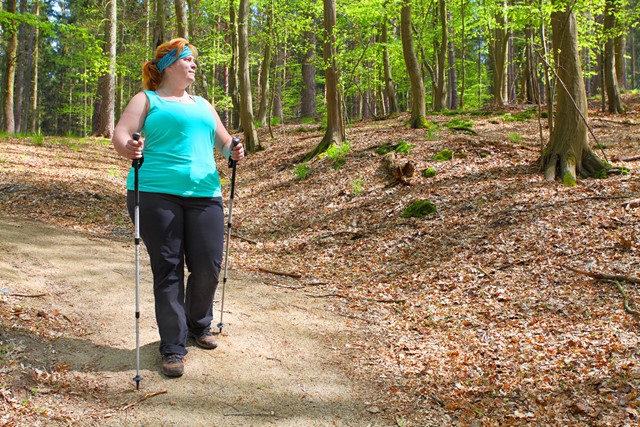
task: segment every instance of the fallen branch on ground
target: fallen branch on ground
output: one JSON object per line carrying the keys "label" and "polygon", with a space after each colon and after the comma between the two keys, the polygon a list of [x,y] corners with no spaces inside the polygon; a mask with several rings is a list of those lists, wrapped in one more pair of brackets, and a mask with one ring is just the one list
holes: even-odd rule
{"label": "fallen branch on ground", "polygon": [[245,237],[238,234],[232,233],[231,234],[231,235],[233,238],[248,242],[249,243],[256,245],[258,244],[258,242]]}
{"label": "fallen branch on ground", "polygon": [[15,293],[11,293],[6,295],[9,295],[7,296],[20,297],[35,298],[48,296],[51,295],[47,293],[35,294],[23,294]]}
{"label": "fallen branch on ground", "polygon": [[332,237],[334,237],[342,235],[351,235],[350,239],[352,240],[356,240],[357,239],[365,236],[366,235],[358,231],[342,230],[343,231],[339,231],[327,233],[316,237],[312,239],[315,240],[320,240]]}
{"label": "fallen branch on ground", "polygon": [[135,401],[127,405],[123,406],[120,410],[124,411],[150,398],[159,395],[168,393],[166,389],[161,391],[153,392],[146,393],[141,397]]}
{"label": "fallen branch on ground", "polygon": [[245,412],[234,413],[224,414],[224,416],[245,416],[249,417],[254,416],[271,416],[275,417],[276,416],[274,412],[272,411],[268,413],[243,413]]}
{"label": "fallen branch on ground", "polygon": [[295,290],[304,289],[305,287],[314,286],[324,285],[328,283],[325,282],[311,282],[313,283],[301,284],[297,286],[290,286],[278,284],[279,283],[267,284],[267,285],[280,288],[291,289]]}
{"label": "fallen branch on ground", "polygon": [[292,273],[267,269],[266,268],[258,267],[258,270],[264,272],[272,274],[285,276],[295,278],[300,278],[303,276],[300,274],[296,273]]}
{"label": "fallen branch on ground", "polygon": [[625,282],[640,284],[640,278],[622,275],[612,275],[601,273],[595,273],[583,271],[569,266],[562,266],[565,268],[574,272],[594,278],[598,280],[614,283],[621,294],[623,298],[623,306],[626,312],[640,318],[640,311],[630,308],[628,296],[619,281],[627,281]]}
{"label": "fallen branch on ground", "polygon": [[627,125],[636,125],[640,124],[632,121],[628,119],[620,120],[615,120],[598,117],[595,117],[591,119],[594,120],[601,121],[605,122],[618,124]]}
{"label": "fallen branch on ground", "polygon": [[[396,299],[398,300],[390,299],[382,299],[370,298],[367,297],[363,298],[359,298],[369,302],[374,302],[388,304],[395,304],[402,303],[406,302],[406,299]],[[344,295],[335,293],[325,294],[320,295],[306,294],[305,295],[312,298],[322,298],[335,297],[353,300],[357,298],[349,296]]]}
{"label": "fallen branch on ground", "polygon": [[631,276],[619,275],[613,275],[602,273],[593,272],[589,272],[577,269],[571,266],[563,265],[563,267],[574,272],[594,278],[599,280],[620,281],[625,281],[631,283],[640,284],[640,278],[635,277]]}
{"label": "fallen branch on ground", "polygon": [[624,161],[628,162],[633,161],[640,160],[640,156],[632,156],[630,157],[617,159],[620,161]]}
{"label": "fallen branch on ground", "polygon": [[494,215],[509,213],[517,213],[530,212],[545,208],[552,208],[558,206],[571,204],[588,200],[612,200],[626,198],[629,196],[620,196],[592,196],[582,197],[577,199],[571,200],[564,200],[556,202],[542,204],[536,205],[531,208],[512,208],[499,211],[492,214]]}

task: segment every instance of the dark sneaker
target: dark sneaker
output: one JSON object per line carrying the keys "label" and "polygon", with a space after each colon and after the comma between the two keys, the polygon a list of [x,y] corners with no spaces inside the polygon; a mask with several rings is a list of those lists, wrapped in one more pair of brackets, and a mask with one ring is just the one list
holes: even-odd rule
{"label": "dark sneaker", "polygon": [[162,356],[162,371],[166,376],[171,377],[179,377],[183,375],[184,370],[183,355],[177,354],[166,354]]}
{"label": "dark sneaker", "polygon": [[213,349],[217,348],[217,343],[214,338],[211,332],[207,332],[199,336],[191,335],[195,341],[198,346],[204,349]]}

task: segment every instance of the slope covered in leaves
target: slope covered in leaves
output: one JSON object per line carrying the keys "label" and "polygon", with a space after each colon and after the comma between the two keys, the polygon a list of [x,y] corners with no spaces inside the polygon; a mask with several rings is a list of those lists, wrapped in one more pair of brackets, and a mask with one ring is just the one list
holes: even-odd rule
{"label": "slope covered in leaves", "polygon": [[[356,123],[348,128],[349,150],[338,156],[324,156],[305,165],[295,163],[323,137],[317,125],[288,125],[275,128],[273,140],[265,129],[260,133],[268,149],[251,155],[238,168],[233,224],[233,266],[268,277],[287,275],[296,278],[293,287],[310,298],[324,298],[334,310],[347,317],[353,332],[353,373],[369,379],[381,396],[372,406],[393,425],[634,425],[639,419],[638,315],[631,313],[638,298],[638,231],[640,227],[639,209],[626,204],[640,197],[637,160],[626,160],[640,154],[639,98],[627,99],[632,111],[623,117],[602,116],[594,109],[590,114],[592,128],[598,139],[597,152],[611,163],[629,168],[631,173],[600,179],[583,179],[574,188],[544,181],[537,163],[541,150],[539,121],[521,110],[480,115],[433,115],[429,130],[407,129],[407,115],[383,121]],[[131,227],[124,208],[123,183],[127,166],[106,143],[14,140],[3,139],[0,167],[0,209],[5,212],[117,238],[130,238]],[[416,173],[408,185],[391,185],[376,148],[401,143],[410,150],[397,156],[415,163]],[[403,218],[402,211],[414,200],[429,199],[438,211],[423,218]],[[629,280],[603,281],[575,271],[623,276]],[[444,149],[453,153],[450,160],[434,160]],[[229,172],[221,161],[221,169],[227,192]],[[629,312],[624,309],[621,288],[629,299]],[[435,169],[435,176],[422,177],[422,170]]]}
{"label": "slope covered in leaves", "polygon": [[[278,136],[267,151],[252,156],[242,168],[237,205],[237,231],[260,244],[243,243],[242,250],[245,267],[301,274],[300,284],[323,284],[302,290],[314,296],[338,299],[341,312],[353,319],[353,327],[366,330],[353,365],[365,375],[370,373],[388,395],[378,404],[399,422],[412,420],[416,424],[448,422],[461,425],[621,425],[638,422],[637,390],[640,385],[638,358],[638,317],[624,311],[622,295],[614,283],[599,281],[569,269],[638,278],[638,210],[624,205],[640,195],[636,164],[619,161],[640,153],[640,130],[637,113],[630,112],[625,119],[593,116],[592,125],[600,143],[599,153],[611,162],[631,168],[631,174],[584,180],[574,188],[544,181],[537,164],[540,151],[538,120],[513,121],[516,113],[464,118],[475,133],[449,130],[450,116],[434,116],[430,131],[406,129],[407,116],[387,121],[353,125],[347,133],[351,148],[342,167],[327,157],[311,162],[306,179],[297,179],[290,164],[322,135],[310,139],[309,128]],[[376,147],[405,141],[412,149],[405,157],[415,163],[419,172],[431,167],[438,173],[433,177],[414,176],[411,185],[389,186]],[[435,204],[438,212],[422,219],[402,217],[402,211],[410,202],[426,198]],[[635,283],[619,282],[632,302],[639,297]],[[432,160],[443,149],[454,153],[450,161]]]}

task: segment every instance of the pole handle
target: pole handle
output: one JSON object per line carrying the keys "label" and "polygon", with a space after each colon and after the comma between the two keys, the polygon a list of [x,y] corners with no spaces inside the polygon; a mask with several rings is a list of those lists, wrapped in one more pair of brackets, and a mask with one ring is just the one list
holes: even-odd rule
{"label": "pole handle", "polygon": [[231,168],[235,167],[236,161],[231,158],[231,151],[233,151],[234,147],[240,143],[241,142],[239,138],[235,137],[233,139],[232,137],[231,145],[230,156],[228,162],[228,167]]}
{"label": "pole handle", "polygon": [[[132,163],[132,167],[135,169],[139,168],[142,164],[143,160],[143,158],[139,159],[133,159]],[[132,135],[132,139],[135,141],[139,141],[141,134],[138,132],[134,132]]]}

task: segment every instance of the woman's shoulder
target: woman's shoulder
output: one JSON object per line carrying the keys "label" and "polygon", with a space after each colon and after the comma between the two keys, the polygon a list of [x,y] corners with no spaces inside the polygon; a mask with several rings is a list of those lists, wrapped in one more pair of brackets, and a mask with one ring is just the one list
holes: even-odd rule
{"label": "woman's shoulder", "polygon": [[212,104],[205,98],[201,96],[196,95],[194,96],[193,96],[196,101],[196,103],[212,108]]}

